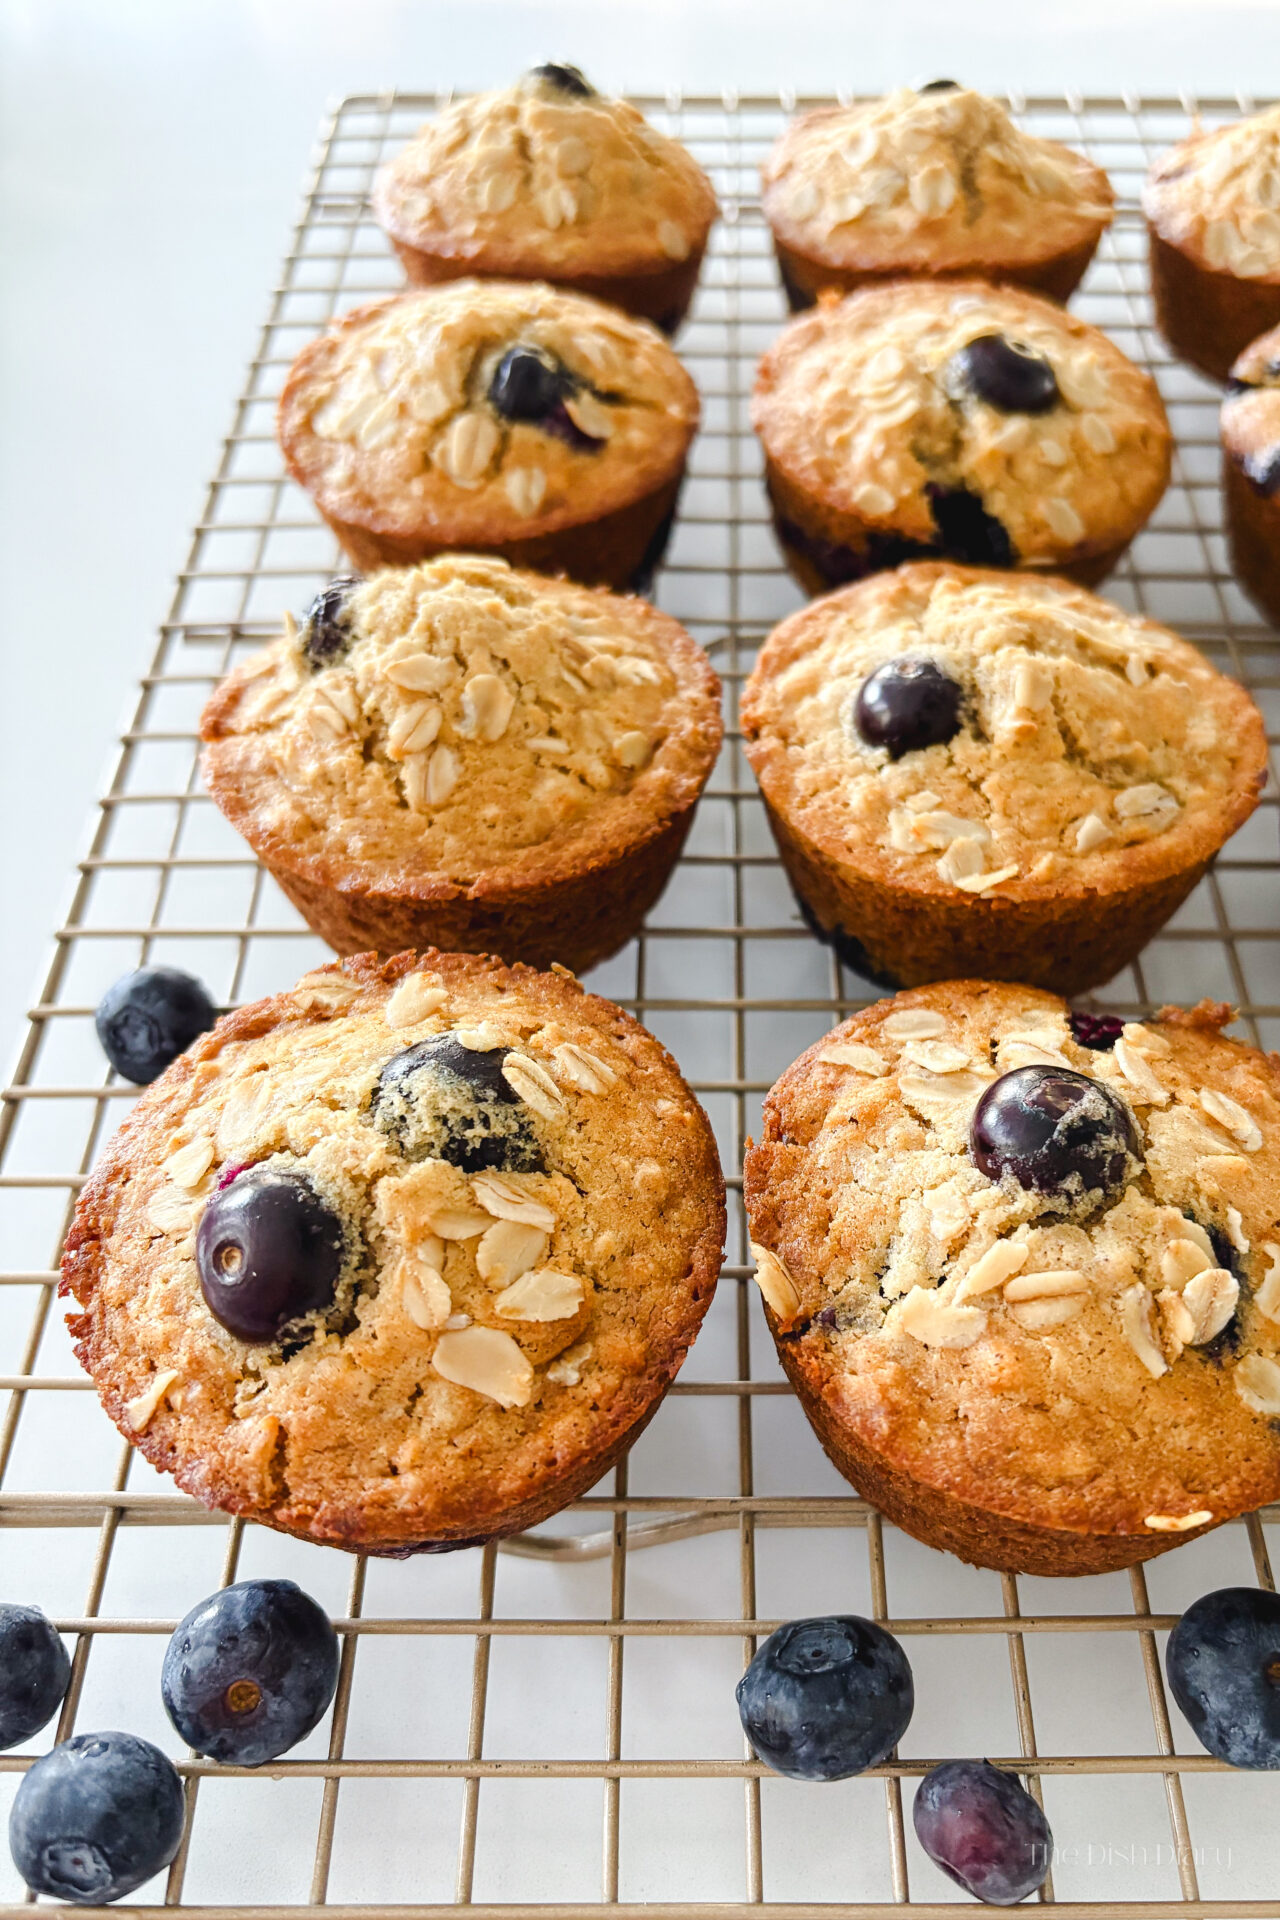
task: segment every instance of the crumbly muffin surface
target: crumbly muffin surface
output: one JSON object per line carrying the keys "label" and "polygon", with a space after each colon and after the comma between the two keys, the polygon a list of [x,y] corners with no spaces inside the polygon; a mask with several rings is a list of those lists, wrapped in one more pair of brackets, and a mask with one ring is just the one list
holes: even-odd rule
{"label": "crumbly muffin surface", "polygon": [[1166,153],[1153,165],[1143,192],[1144,211],[1166,241],[1198,257],[1207,267],[1243,278],[1265,280],[1280,278],[1280,106],[1214,130],[1200,129]]}
{"label": "crumbly muffin surface", "polygon": [[1221,412],[1221,429],[1225,448],[1241,465],[1258,490],[1273,495],[1280,486],[1280,327],[1273,328],[1251,343],[1233,364]]}
{"label": "crumbly muffin surface", "polygon": [[[834,509],[855,515],[886,536],[932,544],[960,499],[968,521],[985,516],[984,531],[969,534],[1007,551],[965,551],[965,557],[1050,568],[1079,546],[1109,546],[1127,537],[1151,512],[1167,484],[1170,456],[1169,428],[1155,383],[1103,334],[1036,295],[972,282],[918,282],[870,288],[792,320],[762,359],[751,415],[769,458],[790,483]],[[1051,368],[1057,397],[1040,412],[1003,410],[981,397],[965,379],[959,358],[973,342],[994,335],[1027,347]]]}
{"label": "crumbly muffin surface", "polygon": [[[1073,890],[1097,891],[1102,912],[1107,891],[1144,875],[1192,864],[1251,813],[1266,774],[1266,740],[1261,718],[1244,690],[1215,672],[1189,642],[1066,581],[917,562],[816,602],[774,631],[751,677],[741,706],[746,748],[769,803],[821,848],[899,886],[1026,898]],[[960,724],[953,738],[892,757],[863,738],[853,716],[860,689],[882,664],[903,658],[934,662],[960,689]]]}
{"label": "crumbly muffin surface", "polygon": [[500,560],[457,554],[354,582],[340,605],[336,627],[295,629],[234,672],[216,693],[204,717],[205,772],[220,802],[257,844],[289,849],[315,872],[411,891],[415,880],[436,876],[458,886],[540,872],[643,837],[696,796],[716,756],[721,732],[719,683],[706,658],[676,623],[642,602],[512,569]]}
{"label": "crumbly muffin surface", "polygon": [[381,171],[374,189],[375,212],[384,228],[409,245],[462,260],[485,258],[500,272],[557,271],[598,274],[664,266],[683,261],[703,246],[717,209],[712,183],[684,147],[652,126],[628,103],[592,92],[580,96],[548,83],[534,72],[515,86],[458,100],[430,123]]}
{"label": "crumbly muffin surface", "polygon": [[[676,1370],[711,1296],[723,1234],[723,1190],[709,1127],[670,1058],[634,1021],[567,979],[453,955],[426,954],[377,965],[367,957],[317,970],[290,992],[225,1018],[145,1093],[93,1176],[68,1243],[65,1286],[84,1308],[70,1323],[111,1414],[152,1460],[201,1497],[322,1538],[403,1542],[440,1533],[482,1534],[544,1479],[628,1428]],[[212,1192],[248,1165],[303,1178],[340,1220],[346,1257],[333,1309],[304,1316],[268,1345],[245,1344],[213,1317],[198,1286],[194,1234]],[[397,1079],[407,1054],[446,1036],[464,1077],[428,1063]],[[499,1097],[480,1099],[469,1079],[477,1064]]]}
{"label": "crumbly muffin surface", "polygon": [[[1095,1035],[1095,1050],[1081,1044],[1062,1000],[1030,989],[960,982],[903,993],[856,1016],[803,1055],[768,1096],[762,1141],[746,1155],[746,1192],[764,1297],[807,1379],[859,1434],[924,1483],[1032,1523],[1129,1531],[1177,1531],[1219,1520],[1276,1496],[1280,1468],[1280,1076],[1274,1059],[1220,1036],[1229,1008],[1207,1006]],[[1135,1124],[1141,1152],[1118,1189],[1057,1200],[980,1170],[969,1146],[974,1106],[999,1076],[1030,1066],[1065,1067],[1115,1094]]]}
{"label": "crumbly muffin surface", "polygon": [[1084,241],[1110,222],[1113,195],[1104,172],[1061,144],[1022,132],[999,103],[967,88],[935,91],[898,90],[877,101],[820,109],[798,118],[782,137],[763,168],[765,207],[771,225],[790,245],[835,264],[866,269],[947,271],[987,261],[1013,265],[1048,258]]}
{"label": "crumbly muffin surface", "polygon": [[[354,310],[300,352],[281,395],[277,429],[292,470],[328,513],[394,536],[428,524],[442,545],[532,537],[629,504],[678,471],[700,416],[696,388],[656,328],[595,301],[535,283],[467,280],[403,294]],[[490,397],[502,357],[516,347],[541,355],[567,382],[566,396],[553,421],[503,417]]]}

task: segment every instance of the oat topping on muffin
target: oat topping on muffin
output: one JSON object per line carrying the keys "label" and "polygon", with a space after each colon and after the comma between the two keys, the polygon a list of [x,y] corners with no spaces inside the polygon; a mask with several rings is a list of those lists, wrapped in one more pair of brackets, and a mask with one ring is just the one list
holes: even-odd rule
{"label": "oat topping on muffin", "polygon": [[817,110],[792,123],[763,168],[766,214],[781,238],[828,262],[884,271],[954,271],[986,262],[1007,266],[1035,262],[1096,237],[1111,219],[1112,194],[1105,174],[1077,152],[1020,130],[1001,104],[970,89],[958,87],[935,91],[896,90],[880,100]]}
{"label": "oat topping on muffin", "polygon": [[1213,130],[1199,129],[1156,161],[1144,190],[1144,209],[1168,243],[1197,253],[1208,267],[1250,280],[1280,276],[1280,106],[1260,114]]}
{"label": "oat topping on muffin", "polygon": [[[1059,999],[1025,988],[960,982],[916,991],[868,1009],[809,1050],[768,1096],[762,1142],[746,1155],[746,1198],[780,1350],[838,1463],[839,1434],[918,1483],[1022,1524],[1137,1537],[1111,1564],[1142,1557],[1166,1534],[1219,1521],[1275,1495],[1280,1455],[1268,1422],[1280,1412],[1280,1092],[1274,1061],[1220,1035],[1227,1007],[1124,1023],[1111,1045],[1080,1042],[1075,1014]],[[981,1527],[957,1550],[984,1559]],[[927,1538],[927,1499],[911,1511]]]}
{"label": "oat topping on muffin", "polygon": [[802,632],[780,629],[750,680],[742,706],[747,751],[771,800],[799,828],[860,853],[897,878],[974,894],[1068,882],[1103,886],[1132,850],[1167,841],[1152,857],[1175,858],[1177,843],[1195,844],[1232,790],[1243,755],[1261,775],[1266,750],[1246,696],[1209,667],[1197,649],[1168,631],[1064,582],[923,564],[903,568],[875,595],[862,588],[811,607]]}
{"label": "oat topping on muffin", "polygon": [[697,425],[698,403],[693,384],[659,334],[647,324],[577,296],[536,285],[462,281],[370,304],[345,317],[299,356],[280,400],[280,437],[293,470],[326,510],[357,518],[373,513],[384,532],[412,527],[425,512],[441,544],[465,544],[488,527],[490,540],[547,530],[584,516],[583,484],[597,515],[642,493],[637,475],[678,465]]}
{"label": "oat topping on muffin", "polygon": [[775,500],[785,514],[793,495],[833,520],[854,515],[875,548],[865,562],[882,566],[930,549],[976,563],[1049,568],[1124,544],[1155,506],[1168,480],[1169,428],[1154,382],[1098,331],[1026,291],[968,283],[913,282],[868,289],[791,322],[762,361],[753,401],[753,422],[765,446]]}
{"label": "oat topping on muffin", "polygon": [[111,1412],[152,1459],[205,1499],[314,1538],[384,1549],[491,1535],[564,1502],[659,1398],[706,1310],[722,1240],[722,1191],[707,1123],[667,1055],[633,1020],[564,979],[459,956],[431,954],[320,969],[288,993],[228,1017],[146,1093],[91,1180],[67,1246],[66,1283],[84,1308],[72,1327]]}
{"label": "oat topping on muffin", "polygon": [[600,275],[686,260],[704,247],[716,210],[715,193],[706,175],[682,145],[653,127],[627,102],[600,95],[575,68],[552,63],[532,70],[518,85],[465,98],[444,109],[379,174],[373,194],[378,221],[398,242],[466,260],[486,258],[489,271],[557,278],[561,272]]}

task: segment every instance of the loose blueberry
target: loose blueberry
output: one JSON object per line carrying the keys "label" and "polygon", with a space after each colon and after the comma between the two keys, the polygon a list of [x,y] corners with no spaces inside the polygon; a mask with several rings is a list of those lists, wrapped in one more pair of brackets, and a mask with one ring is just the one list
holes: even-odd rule
{"label": "loose blueberry", "polygon": [[759,1757],[774,1770],[791,1778],[825,1781],[846,1778],[881,1762],[899,1741],[910,1720],[915,1700],[911,1670],[901,1644],[882,1627],[854,1615],[790,1621],[767,1639],[749,1665],[736,1690],[743,1729]]}
{"label": "loose blueberry", "polygon": [[443,1158],[464,1172],[546,1170],[525,1106],[503,1076],[502,1067],[509,1049],[474,1050],[465,1046],[452,1034],[445,1032],[394,1055],[382,1069],[374,1090],[370,1113],[374,1124],[410,1158]]}
{"label": "loose blueberry", "polygon": [[149,1084],[201,1034],[213,1027],[218,1013],[204,985],[193,976],[174,968],[147,966],[120,978],[107,990],[96,1009],[95,1024],[98,1039],[113,1069],[135,1084]]}
{"label": "loose blueberry", "polygon": [[1074,1202],[1099,1192],[1108,1197],[1123,1186],[1134,1163],[1141,1164],[1141,1141],[1129,1107],[1107,1086],[1072,1070],[1030,1065],[1003,1075],[988,1088],[978,1103],[971,1122],[970,1145],[973,1162],[993,1181],[1009,1175],[1025,1188]]}
{"label": "loose blueberry", "polygon": [[903,655],[882,665],[863,682],[854,701],[853,720],[857,733],[869,746],[887,749],[891,759],[952,739],[961,727],[962,688],[932,659]]}
{"label": "loose blueberry", "polygon": [[996,332],[975,337],[953,355],[948,367],[956,383],[1001,412],[1035,414],[1048,412],[1059,402],[1060,394],[1053,368],[1045,356],[1023,342],[1014,341]]}
{"label": "loose blueberry", "polygon": [[942,78],[926,83],[917,89],[918,93],[923,94],[933,93],[959,89],[959,83],[952,79]]}
{"label": "loose blueberry", "polygon": [[163,1663],[161,1687],[165,1707],[178,1733],[196,1751],[214,1760],[249,1767],[259,1766],[292,1748],[318,1724],[331,1702],[338,1678],[339,1642],[327,1616],[315,1601],[290,1580],[249,1580],[218,1591],[187,1614],[171,1638]]}
{"label": "loose blueberry", "polygon": [[214,1317],[235,1336],[254,1345],[274,1341],[289,1322],[332,1305],[343,1263],[346,1241],[338,1218],[303,1177],[263,1165],[249,1169],[210,1198],[200,1222],[196,1240],[196,1260],[202,1294]]}
{"label": "loose blueberry", "polygon": [[1123,1032],[1124,1022],[1120,1017],[1095,1014],[1082,1010],[1071,1010],[1067,1017],[1070,1030],[1077,1043],[1088,1050],[1097,1051],[1110,1051]]}
{"label": "loose blueberry", "polygon": [[596,97],[596,90],[585,78],[580,69],[570,63],[552,62],[535,66],[531,71],[532,76],[558,91],[577,98],[587,98]]}
{"label": "loose blueberry", "polygon": [[1253,1588],[1226,1588],[1204,1596],[1187,1609],[1168,1639],[1165,1666],[1173,1695],[1200,1743],[1214,1756],[1240,1769],[1280,1769],[1280,1596]]}
{"label": "loose blueberry", "polygon": [[1267,498],[1280,491],[1280,446],[1248,454],[1243,463],[1243,472],[1256,491]]}
{"label": "loose blueberry", "polygon": [[15,1604],[0,1604],[0,1750],[23,1744],[41,1730],[53,1716],[65,1695],[70,1675],[70,1662],[61,1638],[39,1608]]}
{"label": "loose blueberry", "polygon": [[938,549],[949,557],[967,564],[1009,568],[1016,564],[1017,554],[1009,534],[999,519],[988,511],[978,495],[966,487],[944,487],[936,483],[927,483],[926,492],[939,537]]}
{"label": "loose blueberry", "polygon": [[177,1853],[183,1829],[183,1793],[178,1773],[165,1755],[149,1743],[125,1732],[82,1734],[57,1746],[30,1768],[20,1784],[11,1809],[8,1838],[15,1866],[31,1890],[86,1906],[109,1903],[127,1895],[168,1865]]}
{"label": "loose blueberry", "polygon": [[508,420],[543,423],[561,403],[566,390],[571,390],[572,384],[566,370],[549,355],[535,347],[516,345],[504,353],[490,381],[488,399],[498,413]]}
{"label": "loose blueberry", "polygon": [[360,577],[353,574],[335,576],[313,601],[303,622],[302,641],[304,654],[314,669],[325,668],[344,656],[350,644],[350,595],[360,584]]}
{"label": "loose blueberry", "polygon": [[1050,1868],[1053,1842],[1050,1828],[1040,1807],[1014,1776],[982,1761],[948,1761],[930,1771],[920,1783],[913,1805],[913,1825],[924,1851],[949,1877],[977,1899],[998,1905],[1014,1905],[1042,1884]]}

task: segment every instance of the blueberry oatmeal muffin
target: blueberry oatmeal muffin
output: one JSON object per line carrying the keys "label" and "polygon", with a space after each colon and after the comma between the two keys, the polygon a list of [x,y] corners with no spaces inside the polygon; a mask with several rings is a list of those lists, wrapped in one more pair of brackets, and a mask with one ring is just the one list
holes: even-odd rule
{"label": "blueberry oatmeal muffin", "polygon": [[496,558],[449,556],[408,569],[386,569],[363,581],[341,576],[320,593],[299,630],[290,619],[282,638],[235,670],[216,690],[202,717],[203,773],[212,796],[313,928],[341,953],[432,945],[584,970],[631,939],[670,875],[720,746],[720,685],[705,655],[674,620],[642,602],[512,569]]}
{"label": "blueberry oatmeal muffin", "polygon": [[1063,302],[1078,284],[1112,218],[1113,194],[1106,174],[1078,152],[1020,130],[1000,103],[952,82],[937,82],[918,91],[901,88],[882,99],[816,109],[793,121],[762,167],[764,212],[772,230],[781,276],[792,308],[808,307],[825,289],[843,293],[885,278],[961,276],[1021,284]]}
{"label": "blueberry oatmeal muffin", "polygon": [[298,354],[281,394],[276,428],[286,462],[358,567],[412,562],[451,548],[497,553],[516,564],[565,573],[593,584],[623,586],[655,565],[665,543],[699,413],[697,389],[656,329],[592,300],[539,285],[466,280],[370,303],[345,315]]}
{"label": "blueberry oatmeal muffin", "polygon": [[1280,1080],[1276,1059],[1221,1036],[1232,1009],[1208,1004],[1139,1024],[1074,1013],[1058,998],[1026,988],[960,980],[875,1004],[811,1047],[780,1079],[766,1100],[762,1140],[746,1152],[745,1192],[760,1286],[780,1358],[828,1455],[856,1487],[910,1534],[983,1566],[1039,1574],[1086,1574],[1130,1565],[1280,1495]]}
{"label": "blueberry oatmeal muffin", "polygon": [[67,1323],[109,1416],[151,1462],[204,1502],[316,1542],[383,1554],[474,1544],[536,1524],[595,1483],[650,1419],[696,1334],[714,1288],[724,1236],[724,1188],[708,1122],[666,1051],[629,1016],[564,976],[430,952],[379,964],[369,954],[312,972],[292,990],[226,1016],[146,1090],[86,1184],[67,1243],[61,1290],[78,1304]]}
{"label": "blueberry oatmeal muffin", "polygon": [[752,405],[752,422],[763,444],[775,527],[791,568],[806,589],[817,592],[913,557],[935,554],[976,564],[1057,570],[1091,584],[1109,571],[1158,503],[1170,475],[1171,435],[1155,383],[1100,332],[1033,294],[972,283],[915,281],[865,289],[790,321],[761,360]]}
{"label": "blueberry oatmeal muffin", "polygon": [[1154,164],[1145,185],[1142,202],[1149,235],[1151,280],[1157,325],[1175,353],[1215,379],[1226,380],[1232,361],[1256,336],[1280,322],[1280,106],[1256,116],[1212,130],[1198,127]]}
{"label": "blueberry oatmeal muffin", "polygon": [[788,874],[811,921],[862,971],[891,984],[915,984],[970,971],[1075,993],[1109,979],[1132,959],[1192,890],[1213,855],[1254,810],[1265,780],[1267,747],[1262,718],[1244,688],[1216,672],[1189,642],[1062,580],[918,561],[818,600],[780,625],[766,641],[740,703],[743,737]]}
{"label": "blueberry oatmeal muffin", "polygon": [[1223,459],[1223,497],[1232,568],[1248,593],[1274,624],[1280,621],[1280,332],[1280,325],[1250,344],[1232,366],[1220,418]]}
{"label": "blueberry oatmeal muffin", "polygon": [[544,281],[615,304],[673,332],[688,309],[718,205],[711,182],[684,147],[648,124],[631,104],[599,94],[573,65],[550,63],[535,68],[513,87],[466,98],[446,108],[380,172],[373,191],[374,214],[394,246],[410,282],[421,285],[471,276]]}

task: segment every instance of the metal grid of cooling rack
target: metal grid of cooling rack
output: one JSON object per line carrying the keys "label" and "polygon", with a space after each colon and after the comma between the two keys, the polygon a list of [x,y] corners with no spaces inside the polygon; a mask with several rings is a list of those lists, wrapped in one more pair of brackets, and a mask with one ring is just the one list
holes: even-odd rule
{"label": "metal grid of cooling rack", "polygon": [[[198,525],[0,1113],[0,1589],[43,1604],[74,1643],[73,1678],[57,1734],[121,1723],[173,1751],[187,1779],[188,1819],[179,1859],[139,1899],[213,1913],[554,1915],[945,1915],[958,1896],[914,1845],[910,1784],[939,1758],[984,1753],[1022,1768],[1049,1811],[1059,1846],[1044,1897],[1061,1916],[1280,1916],[1276,1776],[1232,1775],[1202,1753],[1164,1697],[1159,1640],[1189,1599],[1215,1585],[1272,1582],[1267,1511],[1125,1576],[1056,1583],[979,1574],[888,1529],[826,1466],[788,1391],[744,1281],[742,1220],[734,1217],[724,1284],[682,1379],[627,1463],[550,1527],[500,1550],[368,1565],[203,1512],[123,1447],[75,1370],[53,1296],[53,1265],[79,1185],[133,1091],[104,1075],[90,1016],[103,985],[145,958],[191,966],[229,1003],[281,988],[323,953],[198,790],[194,721],[213,681],[308,599],[335,561],[331,540],[281,473],[272,437],[272,402],[294,351],[335,312],[399,280],[367,208],[373,170],[440,100],[391,93],[346,99],[325,127],[305,201]],[[681,868],[642,938],[591,981],[642,1016],[674,1050],[710,1111],[731,1177],[767,1086],[796,1051],[875,992],[812,940],[798,921],[732,731]],[[746,409],[755,358],[783,316],[756,194],[756,166],[796,101],[672,96],[637,103],[691,146],[716,179],[725,210],[680,347],[704,394],[704,422],[659,598],[713,652],[732,700],[762,634],[798,601],[773,548]],[[1231,582],[1219,526],[1215,394],[1167,358],[1152,332],[1136,194],[1145,165],[1201,111],[1211,121],[1254,110],[1254,101],[1039,99],[1011,102],[1029,126],[1085,148],[1113,174],[1121,212],[1075,305],[1159,375],[1179,441],[1174,485],[1106,591],[1189,632],[1280,721],[1280,647]],[[158,1661],[175,1620],[222,1579],[291,1573],[331,1608],[345,1645],[333,1714],[302,1747],[262,1776],[211,1766],[181,1752],[158,1706]],[[776,1780],[744,1755],[731,1690],[744,1658],[780,1618],[827,1609],[869,1612],[903,1635],[917,1674],[917,1714],[896,1758],[858,1780],[819,1788]],[[1236,1002],[1249,1037],[1280,1046],[1280,922],[1274,788],[1183,912],[1097,1003],[1128,1012],[1207,994]],[[0,1811],[32,1755],[0,1755]],[[0,1870],[0,1916],[27,1911],[7,1861]]]}

